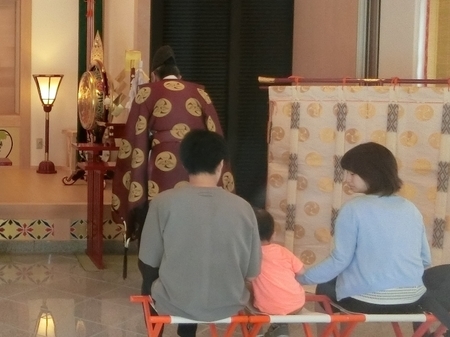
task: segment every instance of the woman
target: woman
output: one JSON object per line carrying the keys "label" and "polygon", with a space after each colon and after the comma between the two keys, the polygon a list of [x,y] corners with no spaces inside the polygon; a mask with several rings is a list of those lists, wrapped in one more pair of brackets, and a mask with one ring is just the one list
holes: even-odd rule
{"label": "woman", "polygon": [[410,313],[419,311],[420,300],[426,291],[422,278],[425,268],[431,265],[431,255],[425,232],[422,215],[413,203],[395,194],[400,190],[402,182],[398,175],[397,163],[392,153],[385,147],[376,143],[371,142],[359,145],[350,150],[342,157],[341,165],[346,171],[346,182],[354,193],[363,193],[344,204],[337,217],[335,227],[335,247],[327,259],[306,271],[298,280],[303,284],[317,284],[316,293],[327,295],[333,301],[349,311],[368,313]]}

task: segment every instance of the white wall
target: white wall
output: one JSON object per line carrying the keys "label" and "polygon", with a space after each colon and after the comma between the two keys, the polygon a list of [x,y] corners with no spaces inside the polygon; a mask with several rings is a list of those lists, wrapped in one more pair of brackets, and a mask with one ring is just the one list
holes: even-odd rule
{"label": "white wall", "polygon": [[[150,15],[150,0],[109,0],[104,2],[104,38],[105,64],[108,74],[110,85],[114,88],[115,97],[121,94],[127,99],[121,102],[124,108],[128,101],[130,82],[130,73],[125,70],[125,58],[126,50],[137,50],[141,52],[141,58],[144,72],[148,75],[149,63]],[[120,123],[125,122],[128,116],[128,112],[125,108],[122,113],[118,114],[119,109],[115,109],[113,122]]]}
{"label": "white wall", "polygon": [[[50,115],[49,158],[57,166],[65,166],[67,153],[66,139],[61,130],[68,129],[76,130],[78,117],[77,108],[78,74],[78,1],[42,0],[32,0],[32,59],[31,64],[32,74],[43,73],[60,73],[64,75],[56,101]],[[149,54],[150,0],[109,0],[104,2],[103,25],[104,62],[110,81],[120,85],[121,81],[116,82],[116,78],[120,77],[125,65],[125,50],[130,49],[141,50],[144,63],[144,70],[148,73]],[[30,77],[31,85],[31,166],[37,166],[44,158],[44,149],[36,150],[36,138],[45,138],[45,117],[33,79]]]}
{"label": "white wall", "polygon": [[[295,75],[307,77],[332,77],[337,78],[345,76],[355,77],[361,72],[356,63],[362,56],[355,53],[364,51],[356,49],[364,27],[358,26],[358,16],[363,14],[358,11],[357,4],[362,2],[338,2],[331,0],[304,1],[296,0],[294,10],[294,28],[293,71]],[[396,77],[403,78],[420,78],[422,71],[421,62],[424,62],[419,57],[419,49],[424,55],[423,38],[420,34],[420,17],[425,15],[426,0],[381,0],[380,38],[379,51],[379,78],[386,78]]]}
{"label": "white wall", "polygon": [[[65,137],[62,133],[63,129],[76,129],[77,121],[77,102],[78,76],[77,72],[78,66],[78,1],[38,0],[32,0],[32,34],[31,51],[32,55],[31,66],[32,74],[64,74],[56,101],[50,114],[49,153],[50,160],[57,166],[65,166],[66,146]],[[32,77],[30,78],[31,84],[31,166],[37,166],[44,158],[44,149],[36,150],[36,138],[45,138],[45,115]]]}
{"label": "white wall", "polygon": [[[380,37],[379,52],[379,78],[390,78],[394,77],[405,78],[417,78],[421,75],[417,70],[420,60],[419,56],[420,34],[419,17],[425,9],[424,4],[427,0],[381,0],[381,7]],[[420,52],[424,54],[424,49]]]}
{"label": "white wall", "polygon": [[110,75],[114,78],[124,69],[125,63],[125,51],[135,49],[134,42],[134,26],[133,21],[134,19],[135,1],[113,0],[109,0],[104,3],[104,39],[105,65]]}

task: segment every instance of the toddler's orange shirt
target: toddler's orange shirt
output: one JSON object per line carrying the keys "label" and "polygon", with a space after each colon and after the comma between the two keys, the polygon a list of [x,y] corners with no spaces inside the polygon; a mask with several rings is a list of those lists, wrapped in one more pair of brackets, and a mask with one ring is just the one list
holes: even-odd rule
{"label": "toddler's orange shirt", "polygon": [[279,315],[291,313],[303,307],[305,300],[305,293],[303,288],[295,278],[295,274],[301,271],[303,264],[295,255],[286,248],[277,244],[262,245],[262,256],[261,273],[252,282],[254,294],[254,307],[263,312],[270,314],[277,314]]}

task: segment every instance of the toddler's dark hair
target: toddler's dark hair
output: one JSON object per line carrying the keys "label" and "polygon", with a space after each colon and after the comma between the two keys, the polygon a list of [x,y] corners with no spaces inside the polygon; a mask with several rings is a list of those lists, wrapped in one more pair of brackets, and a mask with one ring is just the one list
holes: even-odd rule
{"label": "toddler's dark hair", "polygon": [[259,208],[254,208],[255,213],[257,221],[260,239],[262,241],[270,241],[274,233],[274,220],[271,214],[267,211],[263,209]]}

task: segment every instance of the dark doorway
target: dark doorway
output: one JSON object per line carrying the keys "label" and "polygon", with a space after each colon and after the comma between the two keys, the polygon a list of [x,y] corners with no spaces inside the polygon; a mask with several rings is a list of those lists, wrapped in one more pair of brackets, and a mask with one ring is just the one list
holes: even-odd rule
{"label": "dark doorway", "polygon": [[218,112],[224,132],[231,149],[233,170],[235,177],[237,194],[241,196],[255,206],[263,207],[265,202],[267,171],[267,150],[266,137],[268,114],[268,96],[266,91],[259,89],[258,76],[286,77],[291,75],[292,66],[293,16],[293,0],[274,1],[268,0],[152,0],[151,27],[151,56],[162,44],[169,44],[174,50],[179,68],[184,79],[203,84],[210,95]]}

